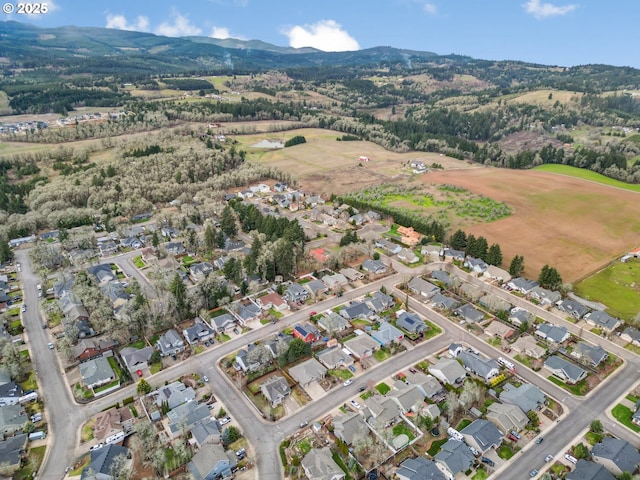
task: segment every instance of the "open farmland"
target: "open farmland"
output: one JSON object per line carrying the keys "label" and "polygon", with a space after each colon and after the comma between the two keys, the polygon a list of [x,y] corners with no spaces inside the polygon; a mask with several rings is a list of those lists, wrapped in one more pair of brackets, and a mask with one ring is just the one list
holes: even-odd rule
{"label": "open farmland", "polygon": [[590,277],[580,282],[574,286],[577,294],[587,299],[601,302],[609,307],[608,312],[617,317],[628,320],[634,317],[640,310],[640,260],[632,259],[625,263],[617,261]]}
{"label": "open farmland", "polygon": [[471,191],[499,201],[503,201],[515,211],[510,217],[487,224],[477,224],[466,229],[469,233],[485,236],[490,242],[498,242],[502,247],[506,265],[515,254],[523,255],[525,259],[526,275],[536,278],[542,266],[547,263],[558,268],[565,282],[576,281],[606,265],[611,259],[636,247],[640,241],[640,218],[637,206],[640,201],[638,193],[614,188],[575,178],[537,171],[523,171],[488,168],[450,172],[434,172],[421,177],[426,184],[436,182],[461,186]]}
{"label": "open farmland", "polygon": [[[239,136],[234,137],[249,154],[249,158],[290,173],[304,190],[319,194],[340,194],[349,193],[367,186],[408,178],[412,175],[408,164],[413,160],[423,161],[427,165],[438,163],[445,169],[475,169],[479,166],[437,154],[419,152],[397,153],[388,151],[373,143],[365,141],[335,141],[343,133],[319,129],[300,129],[291,131]],[[305,136],[307,143],[278,150],[263,150],[251,148],[250,145],[265,139],[285,141],[297,135]],[[357,159],[361,156],[370,157],[370,162],[362,163]]]}
{"label": "open farmland", "polygon": [[534,168],[536,170],[570,176],[614,187],[636,192],[640,192],[640,185],[627,183],[611,178],[589,170],[566,165],[556,164],[546,164]]}

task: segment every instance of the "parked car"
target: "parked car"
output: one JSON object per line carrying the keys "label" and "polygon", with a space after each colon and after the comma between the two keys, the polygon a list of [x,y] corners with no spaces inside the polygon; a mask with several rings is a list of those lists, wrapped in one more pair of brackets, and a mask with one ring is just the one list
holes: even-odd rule
{"label": "parked car", "polygon": [[353,382],[353,380],[351,379],[346,380],[343,384],[343,386],[347,387],[351,385]]}
{"label": "parked car", "polygon": [[236,451],[236,456],[240,458],[240,459],[244,457],[246,454],[246,449],[244,448],[242,448]]}
{"label": "parked car", "polygon": [[529,476],[533,478],[534,477],[538,474],[538,470],[536,469],[534,469],[529,472]]}
{"label": "parked car", "polygon": [[305,428],[308,424],[309,422],[305,420],[306,421],[301,422],[299,426],[299,428]]}
{"label": "parked car", "polygon": [[547,463],[553,460],[553,455],[550,454],[545,457],[545,462],[547,462]]}
{"label": "parked car", "polygon": [[50,342],[48,344],[48,348],[50,349],[54,349],[54,344]]}
{"label": "parked car", "polygon": [[356,401],[355,400],[351,400],[350,403],[353,407],[357,409],[361,409],[361,408],[360,404]]}
{"label": "parked car", "polygon": [[518,440],[517,438],[510,433],[509,432],[506,436],[506,438],[514,442],[517,442]]}
{"label": "parked car", "polygon": [[364,386],[360,386],[358,389],[358,392],[362,392],[366,390],[366,386],[362,385]]}
{"label": "parked car", "polygon": [[231,422],[231,419],[228,415],[220,420],[220,423],[221,425],[225,425]]}
{"label": "parked car", "polygon": [[491,467],[494,467],[495,465],[494,461],[487,457],[482,456],[481,458],[481,462],[486,464]]}
{"label": "parked car", "polygon": [[137,371],[137,375],[140,377],[142,377],[143,374],[141,370],[139,368]]}
{"label": "parked car", "polygon": [[208,376],[204,375],[203,377],[203,381],[206,383],[210,382],[209,381],[209,380]]}
{"label": "parked car", "polygon": [[568,454],[565,454],[565,459],[566,459],[575,465],[576,463],[577,465],[577,459],[574,457]]}
{"label": "parked car", "polygon": [[89,451],[95,451],[101,449],[104,445],[103,443],[99,443],[95,445],[91,447],[90,447]]}
{"label": "parked car", "polygon": [[26,312],[26,304],[23,304],[21,307],[21,312],[24,312],[22,313]]}
{"label": "parked car", "polygon": [[415,368],[409,368],[410,373],[414,374],[418,372],[417,371]]}
{"label": "parked car", "polygon": [[542,437],[538,437],[535,441],[536,444],[539,444],[543,442],[544,440],[544,438]]}
{"label": "parked car", "polygon": [[511,429],[510,434],[513,436],[518,439],[521,439],[521,437],[516,431],[512,430]]}

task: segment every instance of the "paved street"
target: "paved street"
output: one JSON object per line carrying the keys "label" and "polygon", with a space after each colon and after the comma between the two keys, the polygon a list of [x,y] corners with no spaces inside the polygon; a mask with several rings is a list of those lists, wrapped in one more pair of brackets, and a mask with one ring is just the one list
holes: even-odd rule
{"label": "paved street", "polygon": [[[281,440],[298,429],[299,422],[321,418],[356,394],[358,386],[370,380],[378,381],[446,347],[453,341],[463,341],[493,358],[501,353],[492,346],[415,300],[410,301],[411,308],[443,328],[443,334],[363,373],[348,387],[337,387],[320,400],[310,404],[295,414],[276,423],[265,421],[250,403],[217,368],[217,361],[251,342],[262,339],[308,317],[308,310],[323,311],[384,286],[391,292],[397,283],[419,273],[397,262],[393,262],[398,273],[344,294],[341,298],[334,297],[286,317],[275,325],[269,324],[211,349],[148,378],[152,386],[156,387],[192,371],[209,375],[211,390],[238,424],[249,441],[254,452],[260,479],[277,480],[283,478],[277,447]],[[77,405],[71,395],[53,351],[47,349],[48,331],[41,328],[42,321],[36,307],[38,303],[36,285],[41,282],[33,273],[25,250],[16,250],[17,261],[21,261],[25,300],[29,307],[25,315],[25,326],[39,376],[40,391],[44,392],[52,435],[39,479],[57,479],[64,477],[64,468],[71,463],[81,424],[96,413],[128,396],[135,394],[135,384],[83,406]],[[563,452],[580,432],[595,418],[600,418],[607,429],[614,428],[616,433],[638,445],[638,437],[626,429],[618,426],[611,427],[612,421],[604,414],[612,401],[627,392],[638,377],[640,362],[632,353],[597,336],[597,341],[610,351],[624,359],[625,363],[615,375],[615,380],[608,381],[585,399],[573,396],[537,373],[520,366],[519,373],[526,380],[537,385],[564,404],[569,411],[560,422],[544,433],[544,442],[524,449],[516,463],[509,465],[508,472],[498,472],[492,477],[501,479],[528,478],[529,470],[543,468],[545,455]],[[146,289],[150,287],[144,277],[127,261],[135,252],[107,260],[117,262],[127,274],[135,276]],[[488,285],[475,278],[469,278],[472,282],[517,304],[520,299],[499,288]],[[538,311],[527,302],[526,307],[541,317],[576,330],[574,325],[544,310]],[[583,338],[593,341],[591,332],[583,331]]]}

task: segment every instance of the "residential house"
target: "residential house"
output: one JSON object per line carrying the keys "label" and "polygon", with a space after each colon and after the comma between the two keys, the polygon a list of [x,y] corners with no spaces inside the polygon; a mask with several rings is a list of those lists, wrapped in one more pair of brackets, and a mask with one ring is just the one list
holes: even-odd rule
{"label": "residential house", "polygon": [[620,337],[622,339],[635,345],[640,346],[640,330],[634,327],[625,328]]}
{"label": "residential house", "polygon": [[233,257],[230,255],[225,255],[213,260],[213,265],[216,269],[221,270],[225,267],[223,266]]}
{"label": "residential house", "polygon": [[520,307],[515,307],[510,310],[508,321],[515,325],[519,327],[525,323],[529,325],[536,318],[533,314],[526,310]]}
{"label": "residential house", "polygon": [[363,319],[369,319],[374,313],[365,302],[354,302],[340,310],[340,315],[348,320],[353,320],[358,318]]}
{"label": "residential house", "polygon": [[234,329],[237,325],[235,317],[228,313],[223,314],[211,318],[211,324],[218,334],[221,334],[228,330]]}
{"label": "residential house", "polygon": [[383,346],[387,346],[393,343],[400,343],[404,338],[404,333],[390,323],[385,321],[381,321],[378,330],[372,330],[370,334],[373,339],[377,341]]}
{"label": "residential house", "polygon": [[368,272],[375,274],[382,274],[386,273],[387,269],[386,265],[380,260],[366,259],[362,265],[362,269]]}
{"label": "residential house", "polygon": [[401,389],[390,392],[387,396],[395,401],[403,414],[410,412],[419,412],[424,403],[424,396],[421,390],[418,386],[402,384],[406,387]]}
{"label": "residential house", "polygon": [[314,358],[312,358],[301,363],[289,368],[288,373],[300,386],[305,387],[313,382],[317,382],[325,378],[327,372],[327,368]]}
{"label": "residential house", "polygon": [[431,260],[435,260],[439,259],[443,252],[442,249],[443,248],[439,245],[423,245],[421,248],[421,254],[429,256]]}
{"label": "residential house", "polygon": [[364,278],[363,274],[357,270],[349,267],[350,268],[347,268],[341,269],[339,273],[345,276],[350,282],[354,282],[360,280]]}
{"label": "residential house", "polygon": [[556,355],[551,355],[544,363],[544,367],[551,371],[553,375],[559,378],[566,383],[571,384],[577,383],[587,377],[587,372],[583,369],[571,363]]}
{"label": "residential house", "polygon": [[409,333],[414,335],[418,335],[423,333],[428,330],[428,328],[424,321],[423,322],[416,313],[404,311],[398,316],[396,326],[403,329]]}
{"label": "residential house", "polygon": [[591,452],[591,456],[594,462],[604,466],[609,472],[617,477],[624,472],[635,473],[640,466],[640,454],[635,447],[625,440],[605,436],[600,442],[594,445]]}
{"label": "residential house", "polygon": [[128,406],[118,408],[112,407],[107,410],[100,412],[93,417],[93,438],[98,443],[104,443],[107,438],[120,433],[127,433],[131,431],[133,426],[133,417]]}
{"label": "residential house", "polygon": [[424,397],[432,401],[436,402],[444,396],[445,390],[439,382],[434,376],[426,374],[422,372],[416,371],[416,373],[409,372],[406,374],[405,381],[408,385],[414,385],[419,389]]}
{"label": "residential house", "polygon": [[511,310],[512,306],[510,303],[494,294],[487,293],[486,295],[482,296],[479,300],[480,305],[492,312],[497,313],[502,311],[507,312]]}
{"label": "residential house", "polygon": [[360,330],[356,330],[356,332],[361,332],[354,337],[348,340],[343,343],[343,347],[353,355],[357,359],[363,359],[372,356],[374,352],[380,348],[380,344],[370,336]]}
{"label": "residential house", "polygon": [[483,454],[492,448],[496,449],[502,443],[502,434],[492,422],[484,419],[477,419],[460,431],[467,445],[471,446]]}
{"label": "residential house", "polygon": [[355,226],[360,226],[365,223],[366,223],[367,219],[366,218],[363,214],[357,213],[359,214],[352,215],[348,220],[349,223]]}
{"label": "residential house", "polygon": [[370,221],[378,221],[381,219],[381,215],[378,213],[374,211],[371,210],[367,212],[366,211],[365,215],[369,220]]}
{"label": "residential house", "polygon": [[116,381],[117,377],[106,357],[97,357],[99,358],[92,359],[80,364],[80,370],[82,383],[93,390],[98,387]]}
{"label": "residential house", "polygon": [[317,295],[326,293],[328,290],[328,288],[322,280],[315,279],[311,281],[304,284],[304,286],[311,294],[315,298]]}
{"label": "residential house", "polygon": [[458,316],[466,322],[471,323],[476,323],[482,321],[484,318],[484,313],[475,308],[472,304],[466,304],[454,310],[454,314]]}
{"label": "residential house", "polygon": [[261,296],[256,298],[255,301],[258,306],[264,310],[268,310],[272,309],[279,312],[282,312],[288,309],[288,304],[277,292],[271,292],[266,295]]}
{"label": "residential house", "polygon": [[486,359],[467,351],[461,351],[457,358],[461,360],[464,367],[468,370],[481,377],[486,381],[488,381],[499,374],[500,370],[499,364],[494,359]]}
{"label": "residential house", "polygon": [[287,350],[290,342],[293,340],[293,336],[282,333],[279,333],[264,343],[265,347],[270,351],[274,359],[278,357],[280,353]]}
{"label": "residential house", "polygon": [[203,280],[213,271],[213,265],[208,262],[201,262],[192,264],[189,268],[189,273],[192,280],[195,283],[201,282]]}
{"label": "residential house", "polygon": [[152,355],[155,350],[152,346],[148,346],[141,349],[130,347],[123,348],[120,352],[121,357],[125,366],[131,374],[148,367]]}
{"label": "residential house", "polygon": [[344,415],[340,415],[333,418],[332,422],[334,429],[334,435],[348,445],[352,445],[358,438],[366,437],[369,433],[369,428],[360,414],[355,412],[350,412]]}
{"label": "residential house", "polygon": [[198,317],[196,317],[193,325],[183,330],[183,335],[187,341],[191,345],[196,345],[201,342],[204,342],[210,340],[215,336],[215,332],[208,324]]}
{"label": "residential house", "polygon": [[519,431],[523,429],[527,424],[529,420],[526,414],[516,405],[508,403],[502,403],[496,402],[489,405],[486,417],[491,422],[502,432]]}
{"label": "residential house", "polygon": [[391,308],[395,305],[395,301],[393,297],[384,293],[380,291],[375,291],[371,297],[365,297],[364,301],[366,304],[373,312],[378,313],[382,312]]}
{"label": "residential house", "polygon": [[235,358],[235,363],[244,373],[248,373],[253,372],[261,368],[262,364],[253,356],[248,355],[255,347],[256,349],[256,344],[252,343],[245,348],[238,351]]}
{"label": "residential house", "polygon": [[472,271],[479,274],[483,274],[487,269],[489,265],[481,259],[471,257],[467,257],[464,262],[464,266],[468,268]]}
{"label": "residential house", "polygon": [[454,478],[460,473],[469,471],[476,461],[475,457],[468,447],[464,442],[450,438],[447,442],[442,445],[440,451],[434,456],[434,460],[445,468],[450,474],[450,478]]}
{"label": "residential house", "polygon": [[364,400],[364,404],[365,408],[361,412],[364,416],[366,421],[369,425],[373,425],[377,427],[381,427],[388,426],[396,422],[401,413],[399,405],[390,397],[384,397],[375,395]]}
{"label": "residential house", "polygon": [[100,256],[105,257],[110,256],[116,253],[119,248],[115,241],[105,237],[102,242],[99,238],[97,242]]}
{"label": "residential house", "polygon": [[97,342],[93,340],[87,339],[80,339],[76,345],[72,349],[73,358],[81,362],[84,361],[101,356],[103,352],[99,347]]}
{"label": "residential house", "polygon": [[456,359],[440,358],[435,364],[428,367],[429,372],[435,377],[442,382],[451,385],[459,385],[463,381],[467,374],[465,370]]}
{"label": "residential house", "polygon": [[499,282],[509,282],[512,278],[510,274],[505,270],[493,265],[489,265],[483,273],[483,276],[491,280],[495,280]]}
{"label": "residential house", "polygon": [[617,328],[621,324],[620,320],[614,317],[603,311],[596,310],[592,312],[585,315],[585,320],[590,324],[602,329],[607,332],[611,332]]}
{"label": "residential house", "polygon": [[464,348],[461,344],[457,343],[451,343],[450,345],[447,353],[449,357],[453,358],[458,356],[460,352],[461,352],[465,349]]}
{"label": "residential house", "polygon": [[418,262],[421,260],[420,259],[411,249],[407,248],[402,248],[400,252],[398,252],[397,257],[400,260],[404,262],[409,264],[413,264]]}
{"label": "residential house", "polygon": [[415,231],[413,227],[399,226],[397,230],[401,237],[401,242],[406,245],[413,248],[421,241],[422,235]]}
{"label": "residential house", "polygon": [[538,282],[520,277],[516,277],[507,282],[507,286],[509,289],[517,291],[525,295],[530,293],[534,288],[539,286]]}
{"label": "residential house", "polygon": [[557,306],[559,309],[577,319],[581,319],[589,312],[589,308],[582,304],[572,299],[568,298],[558,303]]}
{"label": "residential house", "polygon": [[546,401],[546,398],[543,392],[535,385],[524,383],[517,387],[507,382],[499,396],[500,401],[504,403],[509,403],[517,406],[526,413],[538,410],[544,406]]}
{"label": "residential house", "polygon": [[603,465],[582,459],[578,459],[575,469],[566,474],[565,480],[615,480],[615,477],[610,473],[609,473]]}
{"label": "residential house", "polygon": [[89,267],[87,271],[95,277],[99,286],[104,285],[112,281],[116,281],[118,280],[116,272],[111,268],[110,264],[100,264]]}
{"label": "residential house", "polygon": [[398,480],[447,480],[443,473],[439,470],[436,463],[423,457],[419,456],[415,458],[409,458],[403,461],[400,466],[395,475]]}
{"label": "residential house", "polygon": [[550,342],[559,344],[564,342],[570,338],[570,334],[564,326],[557,326],[548,323],[544,323],[537,326],[536,330],[535,335],[541,338],[545,339]]}
{"label": "residential house", "polygon": [[243,325],[250,321],[257,320],[261,317],[262,313],[262,309],[251,301],[246,302],[240,302],[236,304],[232,305],[232,311],[235,315],[241,325]]}
{"label": "residential house", "polygon": [[137,250],[138,249],[142,248],[143,244],[141,240],[136,237],[125,237],[120,240],[120,245],[124,248],[129,248]]}
{"label": "residential house", "polygon": [[326,275],[321,279],[327,288],[333,291],[336,291],[343,287],[348,285],[349,281],[342,273],[336,273],[338,274]]}
{"label": "residential house", "polygon": [[209,405],[203,404],[199,404],[196,400],[179,405],[167,412],[167,422],[165,428],[170,438],[175,438],[189,433],[196,424],[210,417]]}
{"label": "residential house", "polygon": [[24,425],[29,419],[29,417],[21,405],[18,404],[0,405],[0,434],[7,435],[11,434],[17,431],[21,431]]}
{"label": "residential house", "polygon": [[187,465],[188,470],[195,480],[216,480],[222,478],[232,478],[232,471],[237,465],[237,457],[234,451],[230,450],[225,451],[221,444],[206,443],[193,457]]}
{"label": "residential house", "polygon": [[287,300],[293,303],[297,303],[306,301],[309,297],[309,291],[301,285],[297,283],[293,283],[285,290],[285,296]]}
{"label": "residential house", "polygon": [[0,441],[0,465],[5,466],[7,470],[17,470],[20,466],[23,455],[27,448],[28,434],[21,433],[16,435],[9,437],[4,440]]}
{"label": "residential house", "polygon": [[221,433],[222,427],[218,421],[214,418],[210,417],[195,423],[191,431],[192,437],[197,447],[201,449],[207,444],[219,444],[221,441]]}
{"label": "residential house", "polygon": [[302,323],[295,325],[292,332],[294,337],[302,340],[307,343],[313,343],[321,338],[320,332],[315,325],[309,322],[302,322]]}
{"label": "residential house", "polygon": [[196,397],[196,392],[192,387],[188,387],[183,383],[179,381],[176,381],[172,383],[161,387],[154,392],[156,405],[161,408],[164,403],[171,410],[184,403],[189,403],[194,401]]}
{"label": "residential house", "polygon": [[438,308],[442,310],[451,310],[456,308],[459,306],[459,302],[452,298],[442,294],[438,293],[431,298],[431,300],[433,307]]}
{"label": "residential house", "polygon": [[330,252],[324,248],[320,247],[319,248],[311,249],[309,251],[309,257],[317,261],[318,262],[323,264],[329,260],[330,256]]}
{"label": "residential house", "polygon": [[560,293],[556,291],[551,291],[538,286],[532,289],[529,293],[530,297],[536,300],[543,306],[554,305],[563,298]]}
{"label": "residential house", "polygon": [[181,255],[186,253],[186,249],[182,242],[168,242],[162,245],[162,246],[166,251],[168,255],[174,256]]}
{"label": "residential house", "polygon": [[324,447],[319,449],[315,448],[309,451],[301,461],[301,465],[306,475],[309,480],[341,480],[345,478],[346,474],[334,460],[331,451],[329,447]]}
{"label": "residential house", "polygon": [[511,346],[512,351],[516,354],[523,354],[527,356],[531,357],[535,359],[539,359],[543,357],[546,353],[546,349],[538,345],[534,337],[528,334],[524,334],[519,337]]}
{"label": "residential house", "polygon": [[386,252],[391,255],[398,254],[403,248],[399,245],[386,239],[379,239],[374,242],[375,247],[383,249]]}
{"label": "residential house", "polygon": [[456,261],[463,262],[465,258],[465,253],[462,251],[457,250],[450,248],[445,248],[443,252],[443,253],[445,260],[450,261]]}
{"label": "residential house", "polygon": [[514,335],[515,331],[513,328],[497,320],[494,320],[484,329],[485,333],[493,337],[504,339],[507,339]]}
{"label": "residential house", "polygon": [[[441,414],[441,412],[437,404],[425,404],[419,414],[421,416],[430,418],[434,420],[438,419]],[[440,401],[442,401],[443,397]]]}
{"label": "residential house", "polygon": [[439,282],[445,286],[450,286],[453,284],[453,280],[449,273],[443,270],[437,270],[432,272],[431,273],[431,278],[437,282]]}
{"label": "residential house", "polygon": [[261,384],[260,388],[263,395],[270,403],[273,408],[281,404],[291,394],[291,390],[285,378],[277,375],[271,377],[263,383]]}
{"label": "residential house", "polygon": [[600,346],[595,346],[580,340],[575,346],[570,355],[578,360],[582,363],[589,365],[592,367],[596,367],[606,360],[608,357],[608,353]]}
{"label": "residential house", "polygon": [[166,356],[175,355],[183,351],[185,347],[184,341],[174,329],[170,329],[162,335],[158,340],[156,344],[160,352],[161,356],[165,357]]}
{"label": "residential house", "polygon": [[115,444],[108,444],[99,449],[90,452],[91,461],[88,466],[83,469],[80,480],[115,480],[119,477],[112,475],[112,467],[117,457],[122,456],[126,458],[130,457],[129,449]]}
{"label": "residential house", "polygon": [[113,308],[116,310],[123,306],[129,301],[130,297],[129,293],[125,289],[121,282],[116,280],[117,281],[112,281],[105,284],[100,287],[102,294],[110,300]]}
{"label": "residential house", "polygon": [[350,325],[346,319],[340,315],[330,310],[324,313],[318,320],[317,325],[320,329],[329,333],[341,332],[347,329]]}
{"label": "residential house", "polygon": [[425,299],[431,299],[435,295],[441,292],[441,289],[435,285],[418,277],[414,277],[408,284],[408,288],[413,292],[419,295]]}
{"label": "residential house", "polygon": [[316,355],[318,361],[329,369],[334,370],[340,368],[349,368],[354,362],[352,356],[341,348],[337,346],[323,350]]}

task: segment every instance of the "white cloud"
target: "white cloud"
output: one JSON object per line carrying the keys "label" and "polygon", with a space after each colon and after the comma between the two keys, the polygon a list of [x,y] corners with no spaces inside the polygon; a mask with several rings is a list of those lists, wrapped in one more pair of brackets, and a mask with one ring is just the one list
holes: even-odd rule
{"label": "white cloud", "polygon": [[574,4],[571,4],[563,6],[559,6],[549,3],[541,3],[541,0],[530,0],[525,4],[523,6],[527,13],[531,14],[537,19],[541,19],[554,16],[561,16],[574,11],[578,6]]}
{"label": "white cloud", "polygon": [[423,10],[427,13],[433,15],[437,14],[437,8],[435,4],[427,1],[423,5]]}
{"label": "white cloud", "polygon": [[282,32],[289,38],[289,45],[294,48],[311,47],[326,51],[350,51],[359,50],[360,47],[357,41],[352,37],[338,23],[333,20],[321,20],[314,24],[302,26],[298,25]]}
{"label": "white cloud", "polygon": [[241,40],[246,40],[246,37],[240,35],[234,34],[226,27],[218,26],[213,26],[210,37],[218,39],[227,39],[231,38]]}
{"label": "white cloud", "polygon": [[106,20],[106,28],[110,28],[123,30],[140,31],[149,31],[149,19],[144,16],[137,16],[135,23],[129,23],[124,15],[120,15],[108,14]]}
{"label": "white cloud", "polygon": [[173,37],[188,36],[200,35],[202,31],[200,28],[192,24],[187,17],[181,14],[174,9],[171,14],[172,18],[170,22],[163,22],[155,29],[155,33],[161,35]]}

